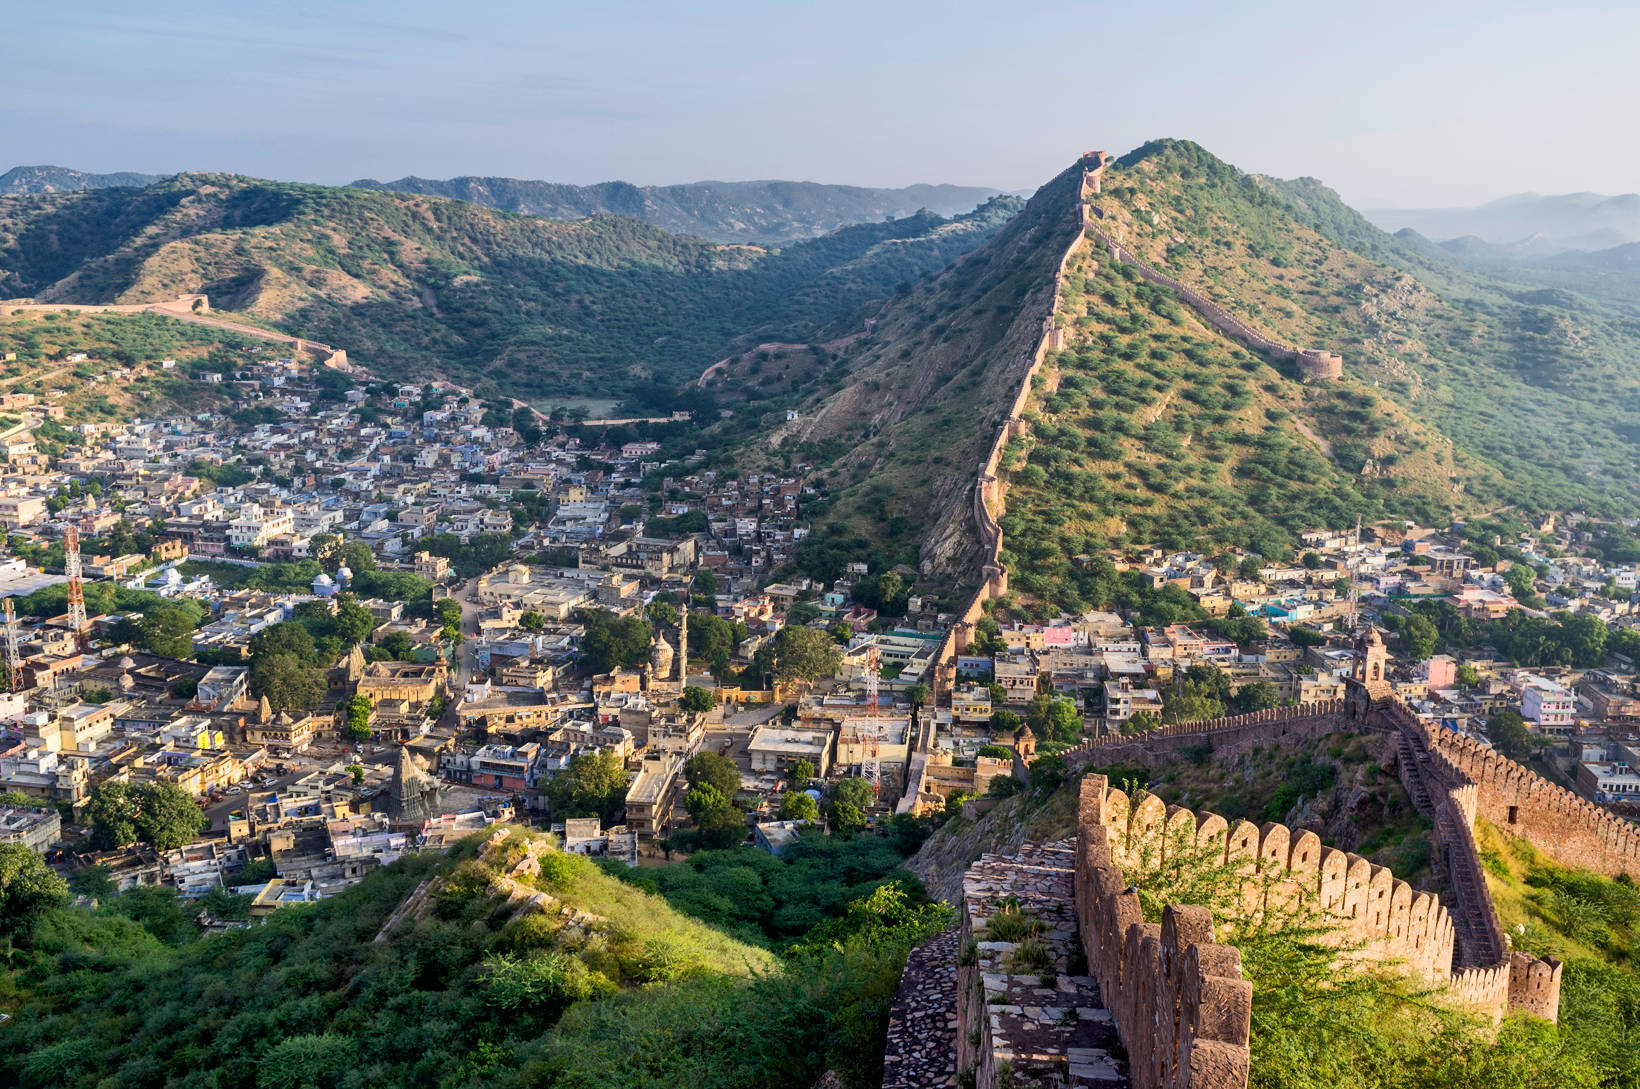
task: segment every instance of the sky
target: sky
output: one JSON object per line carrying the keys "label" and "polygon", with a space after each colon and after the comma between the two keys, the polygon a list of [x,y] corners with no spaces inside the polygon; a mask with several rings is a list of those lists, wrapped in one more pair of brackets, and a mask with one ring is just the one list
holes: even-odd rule
{"label": "sky", "polygon": [[1321,178],[1359,208],[1467,206],[1520,191],[1624,193],[1640,189],[1640,142],[1629,138],[1640,93],[1640,5],[1404,2],[1125,2],[825,0],[819,3],[444,0],[152,6],[105,0],[13,7],[0,34],[0,166],[52,164],[96,172],[216,170],[334,185],[365,177],[492,175],[581,183],[619,179],[641,184],[773,178],[890,186],[933,181],[1032,190],[1088,149],[1124,152],[1154,137],[1191,138],[1246,171]]}

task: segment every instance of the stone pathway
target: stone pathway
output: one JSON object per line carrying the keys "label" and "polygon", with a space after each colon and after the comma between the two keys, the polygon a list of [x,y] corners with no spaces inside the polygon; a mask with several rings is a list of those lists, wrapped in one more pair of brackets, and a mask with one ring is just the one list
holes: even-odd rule
{"label": "stone pathway", "polygon": [[964,883],[965,908],[973,934],[983,938],[985,922],[1006,904],[1041,921],[1042,930],[1035,940],[1046,949],[1049,962],[1039,968],[1018,963],[1020,943],[977,941],[974,948],[992,1065],[999,1071],[1006,1063],[1013,1086],[1066,1086],[1075,1089],[1116,1089],[1129,1085],[1123,1050],[1112,1016],[1102,1000],[1097,982],[1088,974],[1079,934],[1074,903],[1074,839],[1045,844],[1027,843],[1012,857],[986,855],[969,870]]}
{"label": "stone pathway", "polygon": [[890,1016],[884,1066],[883,1089],[940,1089],[956,1086],[957,978],[956,962],[960,944],[960,933],[952,928],[911,951]]}

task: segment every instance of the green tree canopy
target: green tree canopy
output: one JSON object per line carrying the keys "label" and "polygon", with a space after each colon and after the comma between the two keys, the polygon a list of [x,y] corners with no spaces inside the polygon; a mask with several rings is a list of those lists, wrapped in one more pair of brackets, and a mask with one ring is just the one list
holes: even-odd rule
{"label": "green tree canopy", "polygon": [[788,791],[783,797],[779,813],[781,820],[800,820],[816,822],[821,818],[817,802],[807,793],[800,790]]}
{"label": "green tree canopy", "polygon": [[687,761],[684,768],[685,779],[691,788],[703,785],[709,785],[715,788],[724,799],[732,800],[740,788],[741,777],[737,766],[733,760],[713,752],[704,751],[698,753]]}
{"label": "green tree canopy", "polygon": [[780,630],[774,641],[774,654],[776,669],[783,678],[810,682],[833,676],[841,666],[842,656],[840,648],[823,633],[815,629],[788,625]]}
{"label": "green tree canopy", "polygon": [[606,827],[618,823],[617,818],[624,806],[628,780],[619,754],[611,749],[595,753],[582,753],[572,758],[566,767],[548,780],[544,793],[550,812],[555,818],[598,816]]}
{"label": "green tree canopy", "polygon": [[92,843],[100,849],[115,849],[136,842],[145,843],[162,852],[173,850],[189,842],[205,828],[208,822],[199,806],[187,792],[169,783],[134,784],[108,781],[93,789],[88,805]]}
{"label": "green tree canopy", "polygon": [[9,939],[26,936],[46,912],[67,902],[69,894],[68,885],[33,851],[18,843],[2,843],[0,847],[0,933]]}

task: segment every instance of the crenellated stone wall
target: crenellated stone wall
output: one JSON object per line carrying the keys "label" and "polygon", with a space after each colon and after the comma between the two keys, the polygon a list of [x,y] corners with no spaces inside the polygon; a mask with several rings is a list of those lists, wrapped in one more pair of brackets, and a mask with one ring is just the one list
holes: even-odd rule
{"label": "crenellated stone wall", "polygon": [[1226,753],[1253,744],[1317,737],[1352,727],[1348,706],[1345,700],[1328,700],[1188,723],[1171,724],[1133,735],[1108,735],[1084,740],[1061,754],[1073,769],[1094,764],[1134,763],[1143,765],[1186,748],[1209,743],[1216,753]]}
{"label": "crenellated stone wall", "polygon": [[1125,808],[1105,808],[1111,794],[1102,775],[1084,778],[1079,801],[1079,835],[1075,884],[1077,914],[1086,958],[1128,1053],[1131,1084],[1141,1089],[1244,1089],[1249,1075],[1252,985],[1242,977],[1239,951],[1214,941],[1211,911],[1203,907],[1167,906],[1161,925],[1144,923],[1138,892],[1131,890],[1122,862],[1130,857],[1131,837],[1119,819]]}
{"label": "crenellated stone wall", "polygon": [[1124,791],[1109,787],[1103,775],[1090,775],[1083,778],[1079,820],[1085,840],[1099,824],[1112,863],[1130,874],[1152,872],[1177,859],[1192,865],[1223,867],[1246,875],[1235,914],[1248,917],[1283,908],[1314,910],[1333,923],[1336,941],[1355,947],[1367,960],[1399,962],[1423,978],[1443,983],[1450,973],[1453,954],[1453,924],[1437,896],[1417,890],[1361,856],[1323,846],[1317,834],[1272,822],[1259,825],[1167,805],[1151,794],[1134,806]]}

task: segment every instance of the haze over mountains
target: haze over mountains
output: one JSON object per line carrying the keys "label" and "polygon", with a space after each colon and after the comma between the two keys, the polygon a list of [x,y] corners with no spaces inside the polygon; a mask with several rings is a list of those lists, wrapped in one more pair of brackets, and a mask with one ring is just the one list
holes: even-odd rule
{"label": "haze over mountains", "polygon": [[[386,182],[363,178],[350,184],[357,188],[459,199],[493,209],[571,222],[599,215],[619,215],[643,220],[671,233],[695,235],[715,242],[774,245],[820,236],[849,225],[901,218],[926,210],[945,217],[966,213],[1002,192],[992,188],[922,183],[899,188],[879,188],[785,180],[709,181],[663,186],[639,186],[617,180],[585,186],[513,178],[466,176],[443,180],[408,177]],[[126,172],[94,174],[57,166],[20,166],[0,175],[0,195],[52,194],[118,187],[147,187],[170,176]]]}
{"label": "haze over mountains", "polygon": [[163,176],[130,172],[120,172],[103,174],[89,173],[58,166],[17,166],[0,175],[0,195],[19,194],[45,194],[114,187],[143,187],[162,180]]}
{"label": "haze over mountains", "polygon": [[441,180],[406,177],[385,183],[368,178],[351,183],[355,187],[440,196],[464,200],[497,209],[571,221],[605,213],[642,219],[674,233],[693,234],[715,241],[769,244],[822,235],[846,225],[907,216],[924,209],[946,216],[968,212],[1001,191],[953,185],[916,185],[893,189],[775,180],[730,182],[710,181],[664,186],[638,186],[618,181],[582,186],[510,178],[470,176]]}
{"label": "haze over mountains", "polygon": [[1473,208],[1416,209],[1382,209],[1365,211],[1366,218],[1390,233],[1408,229],[1439,243],[1461,243],[1460,248],[1473,250],[1475,241],[1500,249],[1496,256],[1546,256],[1570,250],[1598,251],[1640,240],[1640,194],[1630,193],[1614,196],[1585,192],[1557,195],[1515,194]]}

